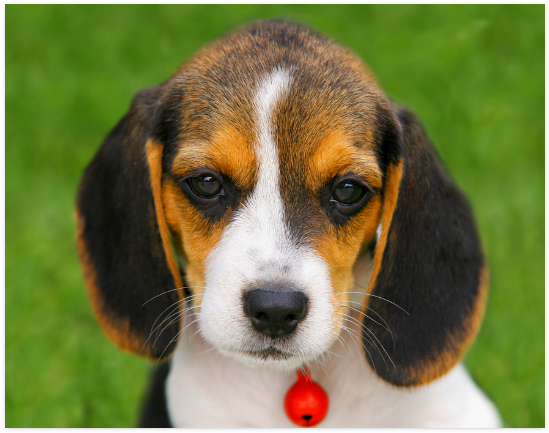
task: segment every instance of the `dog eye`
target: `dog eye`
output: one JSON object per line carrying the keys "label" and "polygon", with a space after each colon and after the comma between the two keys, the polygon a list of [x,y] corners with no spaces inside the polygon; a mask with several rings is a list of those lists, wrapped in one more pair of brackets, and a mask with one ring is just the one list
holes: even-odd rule
{"label": "dog eye", "polygon": [[366,188],[352,181],[341,181],[336,187],[331,198],[338,203],[344,205],[353,205],[357,203],[363,196],[365,192]]}
{"label": "dog eye", "polygon": [[220,181],[214,176],[210,174],[201,174],[201,175],[188,179],[189,184],[193,192],[198,196],[204,198],[212,198],[220,194],[222,190],[222,185]]}

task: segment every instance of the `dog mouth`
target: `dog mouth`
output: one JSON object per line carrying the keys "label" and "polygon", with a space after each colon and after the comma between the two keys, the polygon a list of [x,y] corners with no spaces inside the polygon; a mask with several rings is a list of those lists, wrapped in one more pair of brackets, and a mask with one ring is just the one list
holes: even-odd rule
{"label": "dog mouth", "polygon": [[279,370],[286,370],[295,368],[302,364],[306,359],[299,355],[286,352],[279,349],[272,345],[266,347],[261,349],[255,349],[257,348],[247,350],[243,349],[235,350],[221,350],[222,353],[251,367],[256,367],[261,369],[266,368],[273,368]]}
{"label": "dog mouth", "polygon": [[278,349],[270,345],[268,348],[260,350],[246,351],[242,352],[262,360],[285,360],[293,357],[293,355],[285,353]]}

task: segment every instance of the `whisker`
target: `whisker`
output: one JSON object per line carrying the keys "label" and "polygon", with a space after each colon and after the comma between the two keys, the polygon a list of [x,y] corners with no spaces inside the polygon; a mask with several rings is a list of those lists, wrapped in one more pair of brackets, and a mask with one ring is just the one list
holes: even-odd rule
{"label": "whisker", "polygon": [[[173,316],[173,311],[178,311],[180,301],[178,301],[173,304],[172,304],[160,313],[153,323],[153,324],[149,333],[149,335],[143,345],[143,349],[144,348],[146,344],[147,344],[154,334],[157,329],[162,326],[165,321],[170,319],[169,318]],[[158,321],[168,310],[171,310],[167,313],[168,317],[163,319],[157,326],[156,324]]]}
{"label": "whisker", "polygon": [[[391,335],[394,341],[394,337],[392,332],[385,321],[383,319],[380,315],[376,313],[384,322],[386,326],[385,326],[369,316],[360,310],[354,307],[347,305],[344,303],[339,303],[339,305],[348,307],[348,308],[353,310],[377,324],[388,331]],[[375,313],[374,309],[368,308],[369,309],[373,312]]]}
{"label": "whisker", "polygon": [[151,298],[144,303],[143,302],[142,307],[151,301],[163,295],[176,291],[182,290],[185,288],[183,287],[179,287],[181,288],[177,288],[163,292]]}
{"label": "whisker", "polygon": [[[163,295],[176,291],[183,290],[186,288],[204,288],[206,287],[192,286],[184,286],[182,287],[166,291],[159,294],[153,297],[148,300],[143,304],[142,303],[142,307],[148,303],[149,302]],[[196,295],[191,295],[184,298],[181,300],[186,300],[194,297],[197,296],[204,295],[202,294],[194,294]]]}
{"label": "whisker", "polygon": [[[166,325],[165,325],[163,329],[158,333],[153,345],[154,346],[161,335],[169,326],[175,323],[181,319],[181,314],[178,313],[180,312],[176,312],[171,315],[171,317],[175,317]],[[188,311],[198,307],[196,306],[187,309],[184,311]],[[163,323],[169,319],[168,318],[163,321]]]}
{"label": "whisker", "polygon": [[377,341],[377,345],[372,339],[368,338],[368,334],[363,334],[367,339],[378,351],[381,356],[381,360],[382,358],[385,363],[385,358],[379,349],[380,346],[387,356],[387,357],[391,363],[396,368],[395,364],[387,351],[372,331],[365,326],[357,319],[347,314],[344,315],[350,320],[359,325],[363,329],[369,333]]}
{"label": "whisker", "polygon": [[210,347],[210,348],[203,351],[195,355],[195,356],[199,356],[207,353],[212,351],[216,349],[215,347]]}
{"label": "whisker", "polygon": [[[161,312],[153,324],[151,330],[147,339],[143,345],[143,349],[158,329],[163,326],[163,324],[170,320],[171,318],[176,317],[176,320],[173,320],[164,327],[157,335],[153,345],[154,346],[160,336],[164,331],[168,327],[175,322],[187,312],[199,306],[189,307],[185,309],[180,312],[179,309],[180,304],[194,296],[193,296],[189,296],[181,300],[177,301]],[[156,326],[157,321],[167,312],[167,316]]]}
{"label": "whisker", "polygon": [[[152,326],[152,328],[154,328],[156,323],[162,316],[167,311],[173,309],[174,307],[186,302],[194,298],[200,296],[204,296],[200,294],[196,294],[198,295],[191,295],[177,301],[169,306],[159,314]],[[154,331],[156,328],[152,330]],[[171,313],[172,312],[168,313],[171,314]],[[158,325],[161,326],[161,325],[162,324]]]}
{"label": "whisker", "polygon": [[[156,363],[157,365],[160,360],[171,343],[178,340],[185,330],[193,323],[194,323],[199,320],[197,317],[196,319],[184,328],[179,331],[170,341],[166,346],[162,352],[159,358]],[[192,313],[193,315],[195,314],[193,313]]]}
{"label": "whisker", "polygon": [[403,311],[407,314],[410,315],[406,310],[397,304],[391,301],[379,296],[371,294],[366,294],[362,292],[352,292],[348,291],[350,292],[340,292],[336,294],[336,296],[342,294],[363,294],[366,296],[371,296],[385,301],[394,305]]}
{"label": "whisker", "polygon": [[176,310],[165,318],[157,327],[157,329],[161,327],[165,322],[166,324],[156,335],[156,337],[153,343],[153,348],[156,343],[164,331],[171,325],[177,322],[181,317],[178,310]]}
{"label": "whisker", "polygon": [[163,356],[165,352],[171,343],[178,340],[179,336],[181,335],[181,331],[179,331],[171,340],[166,346],[162,352],[159,358],[156,363],[157,366],[158,364],[158,363]]}
{"label": "whisker", "polygon": [[[360,353],[360,350],[356,342],[356,341],[360,341],[359,342],[362,347],[366,352],[372,362],[372,366],[374,366],[374,371],[375,369],[375,365],[372,357],[371,354],[367,348],[359,337],[357,337],[355,333],[352,329],[342,325],[342,329],[346,331],[350,336],[356,347],[358,352]],[[373,346],[377,348],[375,345]]]}

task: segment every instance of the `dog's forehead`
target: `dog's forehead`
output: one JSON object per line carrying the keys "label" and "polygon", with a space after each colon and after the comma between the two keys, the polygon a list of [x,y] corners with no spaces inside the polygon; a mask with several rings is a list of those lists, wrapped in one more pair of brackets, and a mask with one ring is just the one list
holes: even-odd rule
{"label": "dog's forehead", "polygon": [[296,167],[304,167],[304,161],[316,161],[319,169],[331,164],[334,152],[349,155],[349,149],[359,149],[373,161],[375,152],[380,108],[386,105],[386,100],[366,66],[353,53],[329,40],[304,28],[268,22],[233,34],[210,45],[191,58],[175,73],[169,85],[170,107],[177,107],[174,115],[179,116],[177,138],[180,166],[192,155],[198,154],[218,159],[216,165],[226,172],[235,171],[235,165],[239,165],[239,174],[253,172],[253,159],[258,137],[258,101],[265,97],[265,82],[278,73],[286,77],[285,89],[270,108],[269,121],[275,137],[281,163],[291,175]]}

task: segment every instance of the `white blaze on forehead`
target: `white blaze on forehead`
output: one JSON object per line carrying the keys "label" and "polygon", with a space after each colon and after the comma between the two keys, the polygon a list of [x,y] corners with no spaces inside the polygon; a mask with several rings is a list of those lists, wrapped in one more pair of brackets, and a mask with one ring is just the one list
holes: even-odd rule
{"label": "white blaze on forehead", "polygon": [[279,168],[278,153],[276,142],[276,138],[275,111],[278,104],[287,92],[291,83],[291,79],[289,73],[281,69],[277,69],[261,83],[255,96],[255,100],[256,120],[258,128],[258,142],[256,148],[260,167],[259,174],[259,181],[274,180],[278,183]]}
{"label": "white blaze on forehead", "polygon": [[255,114],[257,125],[257,142],[255,148],[259,166],[257,183],[253,193],[246,207],[256,213],[257,220],[261,222],[261,233],[267,235],[264,240],[268,243],[263,247],[277,249],[272,243],[284,244],[287,239],[284,221],[284,207],[280,191],[280,181],[279,158],[276,133],[276,108],[286,95],[291,83],[291,78],[288,72],[281,69],[276,69],[259,84],[255,97]]}

